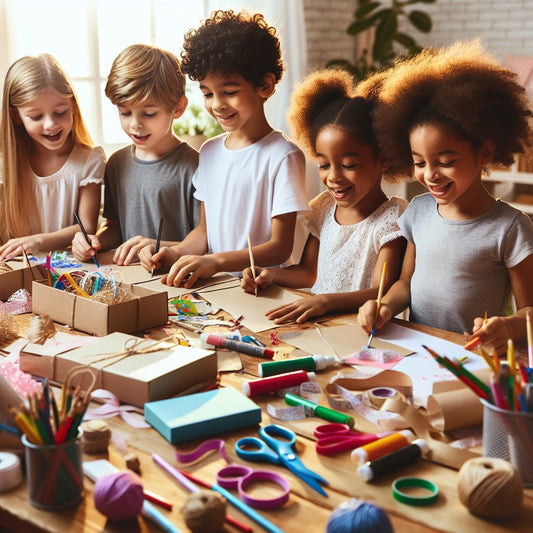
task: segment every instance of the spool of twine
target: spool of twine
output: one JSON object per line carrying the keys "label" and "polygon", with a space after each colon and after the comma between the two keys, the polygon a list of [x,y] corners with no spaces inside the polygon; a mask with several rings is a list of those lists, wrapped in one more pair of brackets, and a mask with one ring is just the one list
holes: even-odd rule
{"label": "spool of twine", "polygon": [[226,499],[219,493],[206,489],[202,489],[189,495],[181,511],[186,524],[193,533],[215,533],[221,530],[225,521],[226,511]]}
{"label": "spool of twine", "polygon": [[503,459],[493,458],[480,458],[472,458],[465,462],[459,471],[458,486],[458,495],[461,502],[472,513],[486,518],[499,519],[508,519],[515,515],[521,506],[523,497],[523,485],[519,474],[509,462]]}
{"label": "spool of twine", "polygon": [[144,500],[144,496],[142,484],[140,478],[134,473],[130,471],[124,471],[104,475],[96,481],[94,488],[93,495],[94,500],[97,510],[109,519],[115,521],[127,520],[135,518],[140,514]]}
{"label": "spool of twine", "polygon": [[392,525],[386,512],[378,506],[360,499],[352,499],[341,504],[332,512],[327,525],[326,533],[393,533]]}
{"label": "spool of twine", "polygon": [[102,420],[89,420],[81,425],[83,430],[82,437],[83,452],[91,454],[103,453],[107,451],[111,438],[111,430],[108,423]]}
{"label": "spool of twine", "polygon": [[42,344],[49,338],[54,337],[56,330],[55,325],[52,319],[47,315],[36,315],[31,320],[29,329],[27,334],[27,338],[31,343]]}

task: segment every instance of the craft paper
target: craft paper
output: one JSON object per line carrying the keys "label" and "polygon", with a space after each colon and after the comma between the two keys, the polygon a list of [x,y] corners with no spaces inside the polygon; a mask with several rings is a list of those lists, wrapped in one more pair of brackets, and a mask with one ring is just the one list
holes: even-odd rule
{"label": "craft paper", "polygon": [[261,423],[261,408],[240,392],[231,387],[219,389],[161,401],[146,403],[144,407],[145,419],[164,437],[171,443],[176,443],[225,432]]}
{"label": "craft paper", "polygon": [[[289,344],[312,354],[335,355],[342,359],[349,356],[362,349],[362,346],[367,344],[368,339],[368,335],[357,323],[348,325],[328,327],[320,326],[322,337],[315,328],[302,330],[298,332],[291,332],[287,336],[281,335],[280,337]],[[404,348],[400,345],[393,344],[381,340],[381,338],[374,337],[372,344],[373,347],[385,350],[390,350],[398,353],[403,356],[411,354],[412,350]]]}
{"label": "craft paper", "polygon": [[247,293],[239,286],[211,292],[199,290],[198,293],[211,303],[229,313],[235,318],[241,316],[243,317],[241,323],[250,330],[257,333],[279,327],[279,325],[266,318],[265,313],[279,306],[288,304],[299,298],[298,295],[283,288],[274,285],[265,289],[260,289],[257,296]]}

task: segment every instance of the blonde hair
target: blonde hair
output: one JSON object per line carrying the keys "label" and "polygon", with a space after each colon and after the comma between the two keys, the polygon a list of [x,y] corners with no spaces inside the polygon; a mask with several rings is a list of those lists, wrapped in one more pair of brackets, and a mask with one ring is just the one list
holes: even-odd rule
{"label": "blonde hair", "polygon": [[4,242],[10,238],[24,236],[40,231],[40,224],[37,213],[31,170],[29,164],[29,152],[32,142],[23,125],[14,121],[18,108],[37,98],[42,91],[50,88],[72,101],[73,126],[71,133],[73,144],[92,147],[93,142],[83,120],[76,95],[70,79],[54,57],[48,54],[41,54],[36,56],[25,56],[14,62],[7,72],[4,83],[1,118],[1,137],[3,200],[0,211],[0,242]]}
{"label": "blonde hair", "polygon": [[182,72],[178,57],[170,52],[154,46],[145,44],[136,44],[128,47],[119,54],[114,61],[106,83],[105,94],[115,106],[130,102],[142,102],[151,99],[169,111],[173,110],[185,94],[185,78]]}

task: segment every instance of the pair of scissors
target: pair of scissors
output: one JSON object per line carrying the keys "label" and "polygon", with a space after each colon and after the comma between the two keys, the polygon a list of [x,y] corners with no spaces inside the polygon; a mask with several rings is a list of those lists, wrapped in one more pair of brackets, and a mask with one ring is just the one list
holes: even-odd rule
{"label": "pair of scissors", "polygon": [[261,438],[253,437],[247,437],[239,439],[235,445],[237,455],[242,459],[249,461],[268,462],[281,465],[285,467],[307,484],[323,496],[327,497],[327,494],[319,483],[329,485],[328,481],[323,478],[318,474],[306,468],[296,455],[294,449],[294,445],[296,441],[296,434],[292,431],[284,427],[273,424],[260,428],[259,433]]}
{"label": "pair of scissors", "polygon": [[331,455],[356,448],[377,440],[390,434],[392,432],[385,432],[374,434],[358,432],[354,430],[345,424],[337,423],[331,423],[318,426],[314,431],[314,435],[317,439],[316,448],[317,453],[323,455]]}

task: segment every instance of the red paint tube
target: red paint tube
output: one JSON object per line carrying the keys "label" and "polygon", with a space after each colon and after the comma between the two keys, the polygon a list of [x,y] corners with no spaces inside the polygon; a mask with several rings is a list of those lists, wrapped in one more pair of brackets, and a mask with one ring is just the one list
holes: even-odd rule
{"label": "red paint tube", "polygon": [[253,380],[242,383],[242,392],[247,396],[254,396],[275,393],[283,389],[299,386],[302,383],[316,380],[316,374],[313,372],[308,372],[304,370],[298,370],[300,371],[291,372],[277,375],[261,379]]}

